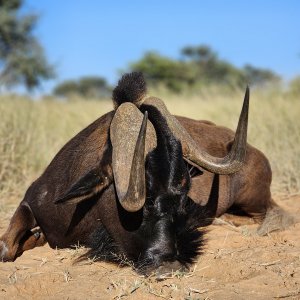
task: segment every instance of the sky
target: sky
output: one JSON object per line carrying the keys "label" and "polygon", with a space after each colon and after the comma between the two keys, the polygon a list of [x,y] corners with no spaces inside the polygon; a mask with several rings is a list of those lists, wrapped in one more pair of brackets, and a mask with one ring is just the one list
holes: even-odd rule
{"label": "sky", "polygon": [[174,58],[179,58],[181,49],[186,46],[205,44],[210,46],[218,53],[219,57],[228,61],[239,67],[243,66],[247,63],[258,67],[271,69],[287,80],[300,73],[300,0],[257,0],[247,1],[230,0],[224,1],[218,0],[204,1],[196,0],[178,1],[160,0],[145,1],[129,0],[125,1],[75,0],[24,0],[23,13],[36,13],[40,16],[35,33],[45,50],[49,61],[54,64],[58,75],[56,79],[43,84],[42,91],[49,92],[58,83],[67,79],[76,79],[80,77],[92,75],[105,77],[112,84],[116,83],[122,71],[127,69],[129,64],[141,58],[146,51],[156,51],[160,54]]}

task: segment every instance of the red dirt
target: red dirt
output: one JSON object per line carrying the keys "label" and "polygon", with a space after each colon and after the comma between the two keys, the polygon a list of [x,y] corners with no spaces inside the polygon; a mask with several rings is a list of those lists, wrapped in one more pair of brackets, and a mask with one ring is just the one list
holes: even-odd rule
{"label": "red dirt", "polygon": [[[221,226],[211,225],[207,237],[207,244],[204,255],[200,257],[189,273],[184,274],[179,272],[162,281],[156,281],[155,277],[145,278],[138,275],[128,267],[121,268],[107,263],[97,262],[86,262],[79,264],[73,264],[74,259],[84,249],[70,250],[54,250],[46,246],[27,251],[13,263],[4,263],[0,265],[0,299],[157,299],[161,298],[168,299],[300,299],[300,222],[288,229],[282,232],[273,233],[265,237],[259,237],[251,234],[258,225],[250,225],[236,228],[227,225]],[[295,216],[300,215],[300,196],[279,197],[275,200]],[[0,216],[0,235],[4,232],[11,216],[3,213]]]}

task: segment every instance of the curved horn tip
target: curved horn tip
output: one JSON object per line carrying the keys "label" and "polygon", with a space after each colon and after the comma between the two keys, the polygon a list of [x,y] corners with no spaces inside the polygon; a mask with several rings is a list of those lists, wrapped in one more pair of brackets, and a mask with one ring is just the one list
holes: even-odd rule
{"label": "curved horn tip", "polygon": [[250,91],[249,85],[247,85],[246,88],[245,94],[245,98],[249,99]]}
{"label": "curved horn tip", "polygon": [[[240,115],[240,119],[243,118],[248,118],[249,103],[250,95],[250,89],[248,85],[247,85],[244,97],[242,108],[242,110]],[[247,127],[247,124],[246,125]]]}
{"label": "curved horn tip", "polygon": [[144,131],[146,126],[147,126],[148,116],[148,111],[145,111],[144,114],[143,119],[140,130],[143,131]]}

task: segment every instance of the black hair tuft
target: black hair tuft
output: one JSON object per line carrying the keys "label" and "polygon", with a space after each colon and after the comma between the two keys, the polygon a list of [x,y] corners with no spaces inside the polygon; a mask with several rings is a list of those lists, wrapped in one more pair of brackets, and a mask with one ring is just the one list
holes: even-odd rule
{"label": "black hair tuft", "polygon": [[113,96],[112,94],[114,104],[116,108],[125,102],[130,102],[135,104],[138,102],[146,95],[147,91],[146,83],[143,74],[140,72],[131,72],[133,73],[128,73],[122,76],[122,77],[119,81],[117,86],[116,87],[113,91]]}

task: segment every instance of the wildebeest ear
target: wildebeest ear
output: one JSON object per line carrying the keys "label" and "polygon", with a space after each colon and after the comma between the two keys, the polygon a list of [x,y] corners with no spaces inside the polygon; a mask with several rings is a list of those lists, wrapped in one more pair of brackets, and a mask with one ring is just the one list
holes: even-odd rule
{"label": "wildebeest ear", "polygon": [[106,146],[106,149],[103,154],[101,161],[98,166],[89,171],[84,175],[74,184],[73,184],[69,190],[55,201],[55,204],[76,204],[84,200],[88,199],[97,194],[101,192],[110,185],[113,180],[113,175],[111,165],[111,146]]}
{"label": "wildebeest ear", "polygon": [[101,174],[101,170],[95,169],[86,174],[81,178],[71,187],[69,191],[57,200],[56,199],[55,204],[60,204],[64,203],[69,204],[76,204],[86,199],[90,198],[96,194],[101,192],[103,190],[110,184],[111,180],[110,176],[107,174]]}

